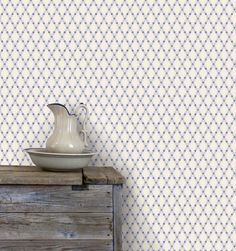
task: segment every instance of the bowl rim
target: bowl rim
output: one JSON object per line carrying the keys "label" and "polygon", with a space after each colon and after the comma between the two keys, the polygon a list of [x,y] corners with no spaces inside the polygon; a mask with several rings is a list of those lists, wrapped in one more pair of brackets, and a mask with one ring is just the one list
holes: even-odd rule
{"label": "bowl rim", "polygon": [[69,153],[53,152],[48,152],[47,153],[46,148],[27,148],[23,150],[30,154],[46,155],[49,156],[92,156],[97,154],[98,153],[91,150],[86,150],[86,152],[78,153]]}

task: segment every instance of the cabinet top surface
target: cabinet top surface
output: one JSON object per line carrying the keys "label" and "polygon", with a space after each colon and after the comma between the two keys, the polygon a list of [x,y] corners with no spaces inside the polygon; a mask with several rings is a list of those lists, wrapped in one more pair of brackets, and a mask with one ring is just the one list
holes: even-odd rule
{"label": "cabinet top surface", "polygon": [[35,166],[0,166],[0,185],[71,185],[94,184],[102,184],[104,185],[121,184],[125,182],[125,178],[117,171],[111,167],[87,167],[75,172],[53,172],[43,171],[39,168]]}

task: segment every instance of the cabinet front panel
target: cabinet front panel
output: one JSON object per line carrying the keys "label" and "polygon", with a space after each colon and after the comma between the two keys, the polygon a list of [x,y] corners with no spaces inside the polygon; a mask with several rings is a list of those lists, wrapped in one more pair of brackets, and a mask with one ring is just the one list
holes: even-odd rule
{"label": "cabinet front panel", "polygon": [[0,240],[24,240],[29,239],[33,240],[64,239],[70,240],[71,239],[112,239],[112,213],[40,213],[0,213]]}
{"label": "cabinet front panel", "polygon": [[0,241],[0,250],[5,251],[39,251],[46,251],[44,250],[53,251],[60,251],[64,250],[69,251],[112,251],[113,249],[111,240],[97,240],[91,239],[93,240],[55,240],[37,241],[33,241],[29,240],[25,241],[18,241],[14,240],[8,241]]}
{"label": "cabinet front panel", "polygon": [[43,186],[9,185],[3,186],[3,184],[0,188],[0,212],[46,212],[44,213],[53,212],[112,212],[112,186],[107,185],[71,186]]}

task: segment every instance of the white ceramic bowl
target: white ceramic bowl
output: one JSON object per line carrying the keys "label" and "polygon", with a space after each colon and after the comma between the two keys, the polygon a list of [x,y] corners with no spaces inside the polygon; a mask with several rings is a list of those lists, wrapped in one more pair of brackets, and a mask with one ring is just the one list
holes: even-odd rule
{"label": "white ceramic bowl", "polygon": [[24,150],[29,154],[32,161],[35,165],[43,169],[51,171],[71,171],[75,170],[80,169],[87,166],[92,156],[93,156],[97,153],[90,151],[85,151],[81,153],[53,153],[49,152],[44,148],[29,148]]}

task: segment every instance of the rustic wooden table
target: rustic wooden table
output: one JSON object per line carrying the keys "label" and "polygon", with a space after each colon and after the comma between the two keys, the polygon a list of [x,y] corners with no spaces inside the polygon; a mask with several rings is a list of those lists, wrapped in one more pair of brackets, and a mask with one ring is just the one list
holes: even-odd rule
{"label": "rustic wooden table", "polygon": [[93,251],[122,251],[121,196],[122,185],[125,181],[124,177],[111,167],[88,167],[76,172],[51,172],[41,171],[38,167],[20,166],[0,166],[0,250],[26,251],[43,250],[66,250]]}

